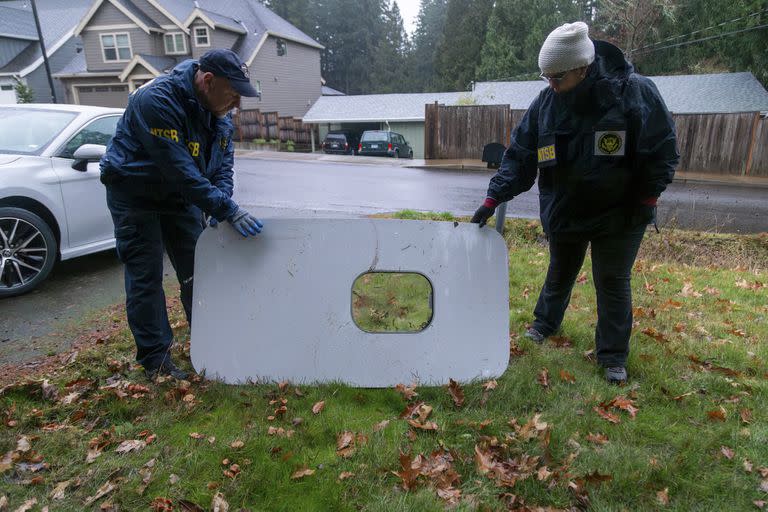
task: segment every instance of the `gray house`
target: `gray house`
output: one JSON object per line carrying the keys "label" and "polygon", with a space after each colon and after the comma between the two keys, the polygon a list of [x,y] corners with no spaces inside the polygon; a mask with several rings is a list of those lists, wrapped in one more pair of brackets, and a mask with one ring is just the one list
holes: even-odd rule
{"label": "gray house", "polygon": [[92,0],[91,4],[74,33],[82,38],[84,52],[72,56],[71,61],[55,76],[64,82],[68,101],[72,103],[109,106],[125,106],[128,94],[144,83],[168,71],[183,60],[198,57],[212,48],[229,48],[239,54],[249,67],[252,82],[262,93],[262,99],[243,98],[242,108],[279,112],[280,116],[302,116],[321,94],[320,55],[321,45],[255,0]]}
{"label": "gray house", "polygon": [[[0,1],[0,104],[16,103],[15,84],[19,81],[31,88],[36,102],[51,102],[51,91],[46,73],[40,44],[30,4],[27,0]],[[73,35],[75,29],[87,11],[91,0],[37,0],[36,3],[43,37],[52,73],[60,71],[76,55],[80,39]],[[65,93],[63,85],[60,81],[54,79],[54,88],[58,101],[64,101]]]}
{"label": "gray house", "polygon": [[[438,93],[355,95],[347,96],[322,96],[303,117],[303,123],[319,124],[320,140],[329,130],[346,129],[354,130],[381,129],[390,129],[403,135],[414,149],[414,158],[424,158],[424,141],[425,105],[437,102],[444,105],[509,105],[512,110],[524,111],[547,84],[538,80],[511,82],[480,82],[475,84],[474,91]],[[768,93],[750,72],[728,73],[648,77],[656,84],[670,111],[677,114],[736,113],[743,112],[768,112]]]}

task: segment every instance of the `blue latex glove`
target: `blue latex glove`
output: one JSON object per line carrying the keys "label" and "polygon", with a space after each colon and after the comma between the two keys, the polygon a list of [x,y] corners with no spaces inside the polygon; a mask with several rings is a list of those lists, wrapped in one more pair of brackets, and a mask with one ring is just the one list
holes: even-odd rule
{"label": "blue latex glove", "polygon": [[263,225],[258,219],[254,217],[248,212],[241,208],[239,208],[233,215],[228,218],[228,220],[237,231],[244,237],[251,235],[255,235],[261,232]]}
{"label": "blue latex glove", "polygon": [[211,227],[215,227],[218,225],[218,221],[213,217],[211,216],[209,219],[209,226]]}

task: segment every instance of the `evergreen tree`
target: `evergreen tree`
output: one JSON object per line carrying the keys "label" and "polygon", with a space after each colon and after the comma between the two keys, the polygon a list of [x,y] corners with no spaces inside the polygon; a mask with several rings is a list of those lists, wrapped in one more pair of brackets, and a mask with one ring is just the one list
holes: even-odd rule
{"label": "evergreen tree", "polygon": [[420,9],[417,20],[417,26],[414,32],[412,50],[409,57],[409,69],[411,70],[414,92],[422,92],[435,91],[439,89],[436,77],[435,68],[438,48],[442,41],[447,12],[447,0],[421,0]]}
{"label": "evergreen tree", "polygon": [[436,61],[436,71],[439,82],[444,90],[462,91],[470,89],[470,84],[475,78],[475,70],[480,60],[482,48],[490,15],[493,5],[493,0],[448,0],[447,15],[444,31],[444,35],[438,49],[438,53]]}
{"label": "evergreen tree", "polygon": [[575,2],[559,0],[542,0],[538,2],[529,2],[525,0],[497,0],[489,20],[480,63],[477,69],[477,78],[483,80],[505,79],[510,80],[530,80],[538,77],[538,53],[547,35],[555,28],[564,23],[582,20],[585,14],[589,14],[593,2]]}
{"label": "evergreen tree", "polygon": [[378,42],[371,65],[371,92],[381,93],[402,92],[411,92],[411,77],[407,66],[407,62],[410,46],[398,5],[394,0],[391,5],[386,7],[383,16],[383,32],[382,37]]}

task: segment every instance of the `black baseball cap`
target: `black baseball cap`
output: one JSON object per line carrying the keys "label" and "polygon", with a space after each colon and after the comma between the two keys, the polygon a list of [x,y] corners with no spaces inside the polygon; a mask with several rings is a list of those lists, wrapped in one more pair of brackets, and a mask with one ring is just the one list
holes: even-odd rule
{"label": "black baseball cap", "polygon": [[215,49],[207,52],[199,58],[199,63],[200,69],[204,72],[211,72],[216,76],[227,78],[232,86],[241,96],[250,97],[255,97],[260,96],[259,92],[252,86],[247,65],[241,60],[237,54],[230,50],[226,49]]}

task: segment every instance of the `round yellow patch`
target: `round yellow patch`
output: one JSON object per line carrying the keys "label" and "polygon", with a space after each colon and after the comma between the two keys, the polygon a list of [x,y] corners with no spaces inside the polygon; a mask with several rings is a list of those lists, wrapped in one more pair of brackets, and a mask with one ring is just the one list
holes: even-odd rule
{"label": "round yellow patch", "polygon": [[605,153],[609,154],[613,154],[617,152],[621,149],[622,145],[622,141],[621,137],[613,133],[606,133],[599,138],[598,145],[599,149]]}

